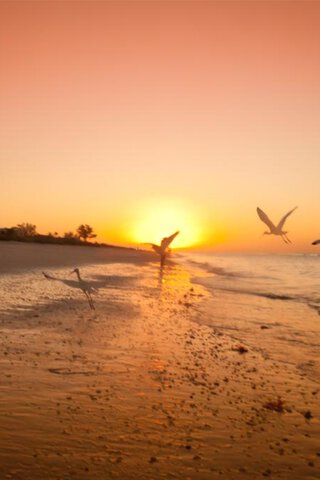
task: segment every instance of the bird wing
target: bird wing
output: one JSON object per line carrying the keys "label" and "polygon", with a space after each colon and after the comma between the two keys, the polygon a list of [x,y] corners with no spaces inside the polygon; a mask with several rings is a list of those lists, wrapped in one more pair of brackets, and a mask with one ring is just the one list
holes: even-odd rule
{"label": "bird wing", "polygon": [[150,244],[152,248],[156,253],[161,254],[161,247],[159,245],[153,244],[152,243]]}
{"label": "bird wing", "polygon": [[312,245],[316,245],[320,244],[320,239],[316,240],[313,242],[312,241]]}
{"label": "bird wing", "polygon": [[98,292],[98,288],[92,284],[95,282],[82,281],[80,284],[80,288],[84,291],[86,291],[90,293],[96,293]]}
{"label": "bird wing", "polygon": [[269,228],[271,230],[275,229],[275,225],[273,223],[269,218],[266,213],[262,211],[258,206],[257,208],[257,212],[259,217]]}
{"label": "bird wing", "polygon": [[160,248],[159,246],[150,242],[145,242],[140,245],[146,245],[150,246],[154,249],[156,248],[154,247]]}
{"label": "bird wing", "polygon": [[164,237],[161,242],[161,247],[164,251],[169,246],[174,239],[179,233],[179,231],[175,232],[175,233],[168,237]]}
{"label": "bird wing", "polygon": [[42,272],[45,278],[49,280],[56,280],[60,281],[61,280],[57,278],[49,275],[44,272]]}
{"label": "bird wing", "polygon": [[60,279],[61,278],[54,277],[49,275],[44,272],[42,272],[45,278],[49,280],[57,281],[66,285],[72,288],[82,288],[78,280]]}
{"label": "bird wing", "polygon": [[277,227],[280,231],[281,231],[283,227],[285,222],[289,215],[291,215],[293,211],[294,211],[298,208],[297,206],[295,207],[286,214],[280,221]]}
{"label": "bird wing", "polygon": [[67,286],[73,288],[77,288],[82,290],[87,288],[85,284],[81,284],[78,280],[60,279],[59,281]]}

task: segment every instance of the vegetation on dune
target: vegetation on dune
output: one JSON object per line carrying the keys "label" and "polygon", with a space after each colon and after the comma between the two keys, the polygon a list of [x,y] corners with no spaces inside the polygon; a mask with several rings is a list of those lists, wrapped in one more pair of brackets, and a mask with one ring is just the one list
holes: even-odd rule
{"label": "vegetation on dune", "polygon": [[75,245],[79,245],[101,247],[111,247],[112,245],[96,242],[89,242],[90,239],[97,238],[91,226],[87,224],[83,224],[78,227],[75,232],[71,231],[66,232],[60,237],[57,232],[45,234],[38,233],[36,225],[27,222],[19,224],[14,227],[4,228],[0,228],[0,241],[10,241],[29,242],[47,244]]}
{"label": "vegetation on dune", "polygon": [[96,236],[96,234],[94,234],[92,227],[87,224],[81,224],[77,229],[77,234],[80,239],[81,239],[82,237],[85,242],[89,239],[95,238]]}
{"label": "vegetation on dune", "polygon": [[17,235],[22,238],[28,238],[33,237],[37,235],[36,226],[36,225],[29,223],[22,223],[13,228],[15,229]]}

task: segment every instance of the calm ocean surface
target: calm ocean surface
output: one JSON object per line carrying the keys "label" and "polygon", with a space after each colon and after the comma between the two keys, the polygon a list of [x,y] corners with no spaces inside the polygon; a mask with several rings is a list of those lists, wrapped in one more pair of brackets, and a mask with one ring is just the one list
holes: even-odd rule
{"label": "calm ocean surface", "polygon": [[295,364],[305,374],[320,381],[320,254],[292,254],[288,255],[272,254],[219,254],[198,253],[194,254],[185,254],[181,257],[183,262],[192,267],[194,274],[193,281],[206,287],[211,294],[211,298],[206,314],[199,316],[206,324],[224,330],[252,348],[259,350],[265,355],[274,359]]}

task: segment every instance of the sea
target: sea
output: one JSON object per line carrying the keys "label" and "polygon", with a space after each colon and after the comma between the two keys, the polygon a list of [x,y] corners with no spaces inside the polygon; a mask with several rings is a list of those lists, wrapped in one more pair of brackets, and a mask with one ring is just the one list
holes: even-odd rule
{"label": "sea", "polygon": [[235,254],[205,253],[188,253],[180,256],[180,260],[193,272],[192,281],[205,287],[210,301],[205,303],[198,315],[198,321],[234,337],[247,348],[260,351],[264,356],[278,361],[293,364],[301,373],[320,383],[320,254]]}

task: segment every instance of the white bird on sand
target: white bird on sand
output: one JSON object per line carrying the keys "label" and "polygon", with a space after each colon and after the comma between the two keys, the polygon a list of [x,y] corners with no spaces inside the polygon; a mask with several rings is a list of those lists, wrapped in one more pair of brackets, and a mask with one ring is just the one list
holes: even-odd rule
{"label": "white bird on sand", "polygon": [[292,243],[288,237],[287,236],[288,231],[283,231],[283,229],[286,219],[298,208],[296,207],[291,210],[282,218],[277,226],[276,227],[273,223],[266,214],[267,213],[263,212],[258,206],[257,211],[258,215],[261,220],[268,226],[270,230],[265,232],[264,231],[264,235],[272,235],[270,234],[282,236],[281,237],[285,243]]}
{"label": "white bird on sand", "polygon": [[[81,278],[79,269],[75,268],[71,273],[76,273],[78,278],[77,282],[76,280],[62,279],[55,277],[49,275],[44,272],[42,272],[45,278],[49,280],[59,281],[60,282],[72,288],[77,288],[82,290],[86,297],[88,301],[89,305],[91,309],[95,309],[91,295],[91,293],[95,292],[96,288],[94,287],[89,283],[85,281]],[[96,282],[100,284],[102,283],[100,282]]]}
{"label": "white bird on sand", "polygon": [[320,239],[316,240],[313,242],[312,241],[312,245],[316,245],[320,244]]}
{"label": "white bird on sand", "polygon": [[150,244],[155,252],[159,254],[160,256],[161,261],[161,265],[163,265],[167,254],[169,245],[171,244],[174,239],[180,232],[178,231],[168,237],[164,237],[162,240],[160,245],[158,245],[151,243]]}

